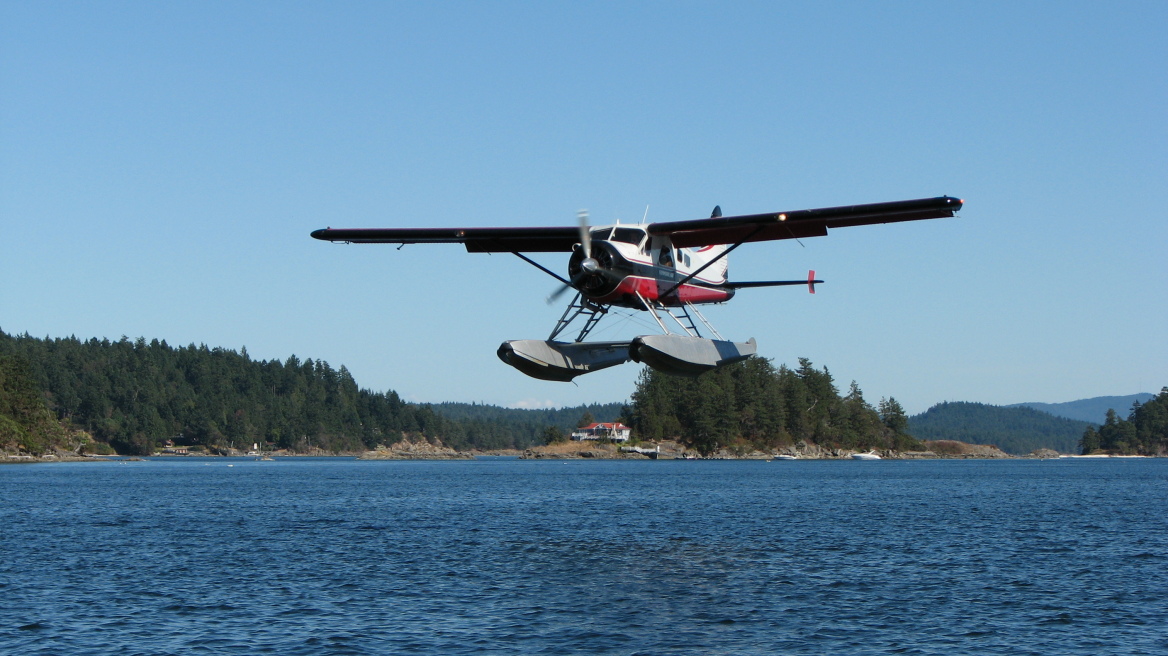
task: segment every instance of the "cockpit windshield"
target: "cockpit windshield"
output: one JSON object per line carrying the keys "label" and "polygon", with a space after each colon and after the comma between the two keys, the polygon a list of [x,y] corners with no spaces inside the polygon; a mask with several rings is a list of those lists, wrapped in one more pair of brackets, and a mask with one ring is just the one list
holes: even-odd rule
{"label": "cockpit windshield", "polygon": [[639,245],[645,236],[644,230],[636,228],[618,227],[613,230],[612,241],[622,242],[635,245]]}
{"label": "cockpit windshield", "polygon": [[645,241],[646,233],[643,229],[637,228],[617,226],[603,228],[591,230],[591,239],[596,240],[610,241],[626,243],[639,246]]}

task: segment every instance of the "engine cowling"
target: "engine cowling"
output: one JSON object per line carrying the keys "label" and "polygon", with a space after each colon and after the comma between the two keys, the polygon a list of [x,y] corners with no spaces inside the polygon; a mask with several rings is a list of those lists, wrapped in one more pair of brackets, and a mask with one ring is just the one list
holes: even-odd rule
{"label": "engine cowling", "polygon": [[621,270],[629,267],[611,244],[605,241],[592,241],[590,263],[585,256],[583,248],[577,246],[571,256],[568,265],[568,275],[575,288],[586,296],[595,297],[603,296],[615,290],[628,271]]}

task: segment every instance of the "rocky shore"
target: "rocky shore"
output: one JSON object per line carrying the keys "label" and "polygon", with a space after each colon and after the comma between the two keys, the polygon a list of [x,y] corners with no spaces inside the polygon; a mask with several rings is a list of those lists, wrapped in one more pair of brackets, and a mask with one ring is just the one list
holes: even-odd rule
{"label": "rocky shore", "polygon": [[[769,451],[735,448],[724,448],[705,456],[676,442],[644,443],[635,452],[629,447],[589,442],[571,442],[535,447],[525,450],[520,457],[526,459],[739,459],[767,460],[786,458],[823,460],[834,459],[850,459],[857,451],[846,449],[828,449],[802,442],[793,446]],[[991,445],[974,445],[951,441],[925,442],[927,451],[904,451],[884,450],[874,452],[882,459],[995,459],[1025,457],[1058,457],[1057,452],[1049,451],[1051,455],[1035,453],[1028,456],[1012,456]]]}
{"label": "rocky shore", "polygon": [[81,455],[71,452],[55,452],[38,455],[34,455],[23,453],[0,453],[0,464],[40,463],[59,462],[83,462],[99,460],[103,460],[104,456],[86,455]]}
{"label": "rocky shore", "polygon": [[374,450],[365,452],[356,458],[362,460],[460,460],[473,459],[475,455],[469,452],[461,452],[444,446],[437,439],[434,445],[422,439],[414,443],[404,438],[402,440],[387,447],[380,445]]}
{"label": "rocky shore", "polygon": [[[516,456],[522,459],[720,459],[747,459],[751,460],[798,459],[813,460],[850,459],[857,451],[846,449],[831,449],[803,442],[784,448],[766,451],[738,448],[724,448],[706,455],[675,442],[643,443],[635,447],[593,442],[566,442],[534,447],[521,451],[502,451],[496,452],[460,451],[444,446],[438,439],[432,443],[420,438],[416,442],[405,438],[389,446],[380,445],[374,450],[358,453],[333,453],[321,451],[298,453],[279,451],[265,454],[278,457],[348,457],[363,460],[469,460],[481,456]],[[953,441],[924,442],[926,449],[921,451],[875,450],[880,459],[997,459],[1020,458],[1057,458],[1061,455],[1054,450],[1042,449],[1024,456],[1010,455],[991,445],[976,445]],[[76,462],[102,460],[106,457],[59,451],[42,455],[0,452],[0,464],[59,462]],[[245,456],[242,452],[226,453],[201,453],[196,455]]]}

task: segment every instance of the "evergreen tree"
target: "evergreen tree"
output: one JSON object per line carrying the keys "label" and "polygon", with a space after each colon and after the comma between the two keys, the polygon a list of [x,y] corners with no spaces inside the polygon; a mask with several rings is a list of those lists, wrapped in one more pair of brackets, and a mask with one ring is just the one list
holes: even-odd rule
{"label": "evergreen tree", "polygon": [[[773,449],[801,441],[839,448],[901,448],[918,444],[906,433],[898,434],[884,426],[878,413],[864,399],[858,385],[853,383],[846,398],[840,399],[828,369],[817,370],[806,358],[800,359],[800,366],[795,372],[782,365],[776,370],[767,359],[756,357],[691,378],[668,376],[645,367],[632,394],[628,415],[635,435],[644,440],[675,439],[704,453],[711,453],[723,448],[739,451],[751,449]],[[895,406],[903,419],[903,411],[893,399]]]}
{"label": "evergreen tree", "polygon": [[893,397],[889,397],[886,401],[883,397],[880,403],[879,411],[882,423],[891,431],[896,435],[902,435],[907,433],[908,423],[908,418],[902,407]]}
{"label": "evergreen tree", "polygon": [[1168,387],[1164,387],[1158,395],[1145,403],[1134,403],[1127,419],[1121,419],[1114,409],[1108,410],[1104,422],[1096,431],[1090,427],[1085,432],[1081,442],[1084,453],[1088,453],[1087,446],[1095,446],[1095,450],[1122,455],[1168,455]]}
{"label": "evergreen tree", "polygon": [[554,426],[549,426],[544,429],[543,438],[544,444],[550,444],[566,442],[568,438],[560,429]]}
{"label": "evergreen tree", "polygon": [[22,451],[30,454],[39,455],[64,445],[66,435],[64,430],[46,407],[26,361],[18,357],[0,355],[0,448],[9,451]]}
{"label": "evergreen tree", "polygon": [[1099,436],[1094,427],[1088,427],[1082,437],[1079,444],[1081,454],[1086,455],[1092,454],[1099,450],[1101,445]]}
{"label": "evergreen tree", "polygon": [[[327,362],[290,356],[286,361],[256,361],[245,353],[203,345],[172,348],[165,341],[123,338],[119,340],[37,339],[26,335],[13,337],[0,332],[0,355],[18,356],[28,363],[28,377],[34,390],[42,390],[49,414],[85,430],[125,454],[149,454],[167,439],[184,446],[199,446],[214,452],[234,447],[242,450],[259,441],[273,448],[300,450],[357,451],[397,442],[401,438],[447,440],[457,448],[523,448],[539,441],[545,422],[504,428],[493,422],[448,420],[429,407],[404,403],[394,391],[381,393],[360,389],[345,366],[335,370]],[[17,431],[6,421],[0,431],[19,442]]]}

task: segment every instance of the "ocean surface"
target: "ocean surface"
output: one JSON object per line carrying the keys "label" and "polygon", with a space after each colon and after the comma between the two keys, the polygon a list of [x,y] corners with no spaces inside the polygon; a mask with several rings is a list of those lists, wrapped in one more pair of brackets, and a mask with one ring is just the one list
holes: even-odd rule
{"label": "ocean surface", "polygon": [[0,466],[0,654],[733,654],[1168,654],[1168,460],[852,461],[560,461],[501,459],[449,462],[282,459],[175,459]]}

